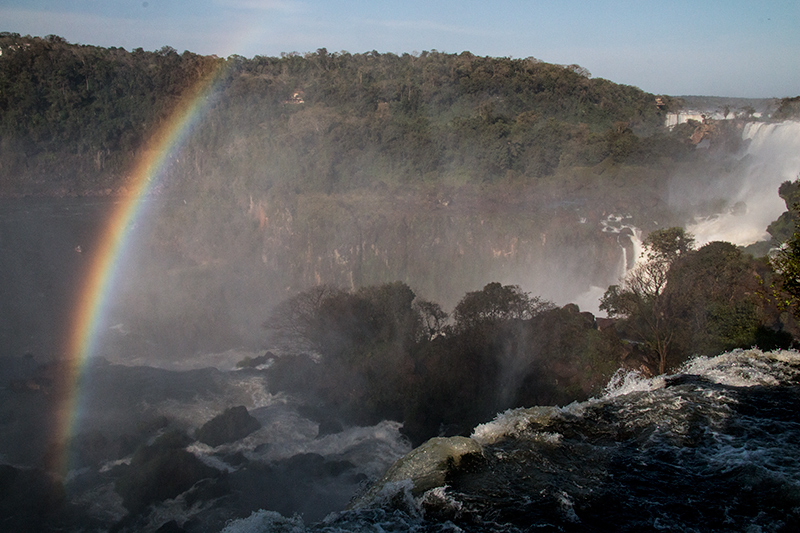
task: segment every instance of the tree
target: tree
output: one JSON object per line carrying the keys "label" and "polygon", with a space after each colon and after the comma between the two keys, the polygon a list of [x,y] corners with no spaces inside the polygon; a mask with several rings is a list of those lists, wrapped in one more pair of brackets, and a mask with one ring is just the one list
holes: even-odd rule
{"label": "tree", "polygon": [[323,349],[322,339],[320,335],[321,313],[326,301],[341,297],[345,293],[340,289],[327,285],[319,285],[302,292],[280,303],[274,308],[263,325],[272,335],[271,341],[281,348],[291,352],[301,352],[308,351],[319,355]]}
{"label": "tree", "polygon": [[779,107],[774,113],[772,118],[776,120],[797,120],[800,116],[800,96],[788,97],[781,100]]}
{"label": "tree", "polygon": [[414,308],[418,314],[422,323],[422,329],[420,333],[421,338],[432,340],[441,335],[449,317],[448,313],[444,312],[439,304],[419,298],[413,302]]}
{"label": "tree", "polygon": [[462,331],[476,327],[483,323],[490,323],[503,320],[524,319],[529,319],[543,311],[554,307],[551,302],[536,297],[532,297],[518,286],[514,285],[502,285],[497,282],[488,283],[481,291],[468,292],[456,306],[453,313],[457,330]]}
{"label": "tree", "polygon": [[656,355],[658,373],[663,374],[666,370],[669,357],[676,332],[675,323],[669,312],[667,301],[663,296],[668,280],[668,274],[673,263],[694,247],[694,237],[678,226],[655,231],[649,234],[643,242],[645,260],[638,263],[627,274],[620,285],[611,285],[601,300],[600,309],[606,311],[610,317],[619,317],[623,319],[623,326]]}
{"label": "tree", "polygon": [[787,210],[780,215],[778,219],[774,221],[768,226],[767,231],[772,237],[774,245],[777,246],[791,239],[797,226],[798,220],[798,204],[800,204],[800,179],[793,182],[785,181],[781,184],[778,191],[779,195],[785,202]]}
{"label": "tree", "polygon": [[736,348],[751,347],[757,343],[756,334],[761,323],[760,301],[756,298],[759,290],[754,260],[731,243],[717,241],[706,244],[696,251],[682,255],[672,266],[669,272],[669,282],[664,294],[669,314],[680,327],[680,336],[676,350],[684,355],[694,354],[713,355]]}
{"label": "tree", "polygon": [[800,221],[795,226],[795,232],[787,241],[783,243],[771,260],[773,267],[779,275],[778,287],[786,296],[783,300],[783,304],[793,308],[797,315],[797,310],[800,305]]}
{"label": "tree", "polygon": [[649,234],[642,243],[645,248],[646,257],[650,261],[662,261],[670,265],[680,256],[693,249],[695,243],[694,236],[687,232],[682,227],[672,227],[654,231]]}

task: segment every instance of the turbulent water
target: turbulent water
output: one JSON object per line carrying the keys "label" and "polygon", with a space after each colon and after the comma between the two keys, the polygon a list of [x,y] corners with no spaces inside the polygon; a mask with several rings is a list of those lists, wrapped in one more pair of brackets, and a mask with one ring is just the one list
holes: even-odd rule
{"label": "turbulent water", "polygon": [[[385,421],[374,426],[348,427],[317,418],[286,396],[271,394],[262,370],[223,371],[212,369],[176,371],[95,363],[90,370],[93,386],[82,403],[83,417],[63,487],[48,492],[48,478],[23,465],[42,453],[35,444],[47,439],[36,433],[47,410],[47,394],[0,390],[3,450],[14,450],[13,441],[30,443],[3,457],[0,473],[0,521],[16,531],[225,531],[229,533],[343,531],[798,531],[800,515],[800,352],[741,350],[714,357],[693,359],[673,375],[646,379],[634,373],[616,375],[601,397],[562,407],[537,407],[511,410],[474,429],[470,438],[435,439],[413,451],[400,433],[400,423]],[[189,435],[181,450],[207,467],[202,479],[168,497],[152,501],[131,515],[123,480],[137,478],[147,491],[176,482],[167,464],[180,457],[174,453],[155,463],[142,463],[142,451],[174,427]],[[245,437],[216,447],[197,441],[198,428],[231,405],[244,405],[262,426]]]}
{"label": "turbulent water", "polygon": [[[125,359],[128,367],[95,360],[87,371],[70,472],[56,487],[37,467],[48,452],[50,417],[57,407],[49,389],[56,367],[38,366],[55,356],[64,332],[53,325],[64,324],[110,201],[59,200],[4,203],[0,235],[0,301],[8,303],[0,313],[0,448],[0,530],[116,531],[255,532],[278,531],[799,531],[800,519],[800,353],[743,351],[692,360],[675,375],[646,380],[635,374],[619,374],[602,397],[563,407],[537,407],[509,411],[474,429],[471,439],[483,450],[458,464],[422,462],[401,434],[400,423],[387,421],[367,427],[346,427],[271,389],[264,369],[233,370],[237,361],[261,355],[246,348],[209,353],[152,368],[151,354],[134,343],[137,331],[127,322],[108,324],[117,347],[136,346],[127,352],[107,349],[108,359]],[[129,515],[119,488],[121,479],[137,475],[135,454],[174,429],[193,439],[201,425],[233,405],[245,406],[262,427],[244,438],[215,447],[194,440],[181,448],[217,473],[175,496],[159,500]],[[775,191],[782,180],[796,178],[800,123],[747,125],[744,135],[750,141],[739,200],[748,205],[690,227],[700,242],[721,238],[738,243],[754,227],[758,235],[783,209]],[[611,216],[602,225],[602,231],[616,235],[621,248],[620,273],[631,266],[640,252],[641,236],[628,218]],[[411,478],[380,479],[391,465],[402,458]],[[205,284],[211,275],[176,267],[171,272],[193,278],[191,288]],[[161,469],[140,474],[147,483],[170,482]],[[445,482],[422,491],[413,477],[417,474]],[[163,335],[185,345],[185,338],[165,326]],[[603,291],[597,287],[587,292],[587,307]],[[47,502],[66,510],[50,517]],[[217,308],[226,298],[209,299]]]}
{"label": "turbulent water", "polygon": [[720,240],[739,245],[747,245],[769,238],[765,228],[787,208],[776,192],[782,182],[800,179],[800,121],[787,121],[779,123],[749,123],[744,126],[742,137],[748,144],[737,175],[739,183],[721,182],[715,184],[721,197],[725,197],[733,208],[726,212],[699,220],[687,228],[696,238],[699,244]]}
{"label": "turbulent water", "polygon": [[800,356],[797,352],[763,353],[754,349],[692,360],[678,374],[646,380],[634,374],[619,375],[602,398],[561,408],[539,407],[510,411],[475,429],[472,438],[483,446],[483,456],[450,474],[446,485],[414,496],[411,482],[396,481],[387,485],[371,506],[329,515],[325,520],[307,526],[299,517],[288,518],[266,510],[227,525],[225,532],[310,531],[798,531],[800,520]]}

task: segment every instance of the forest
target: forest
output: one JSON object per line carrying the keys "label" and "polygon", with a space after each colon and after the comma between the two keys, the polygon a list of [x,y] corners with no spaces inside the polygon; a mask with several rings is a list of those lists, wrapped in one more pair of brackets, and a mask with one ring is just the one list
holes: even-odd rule
{"label": "forest", "polygon": [[279,184],[300,191],[341,192],[382,183],[392,186],[396,184],[526,182],[551,176],[560,168],[594,166],[602,161],[650,166],[691,157],[691,146],[680,131],[670,134],[662,126],[666,112],[677,104],[674,98],[649,94],[633,87],[593,78],[578,65],[552,65],[538,60],[478,57],[466,52],[456,55],[431,51],[415,55],[331,53],[324,49],[308,54],[284,54],[280,57],[207,57],[166,47],[152,52],[70,44],[58,36],[34,37],[5,33],[0,34],[0,177],[4,193],[85,194],[124,187],[135,157],[187,90],[210,76],[216,76],[216,98],[201,127],[187,144],[182,161],[171,168],[173,188],[197,175],[229,177],[239,189],[266,190]]}
{"label": "forest", "polygon": [[753,257],[728,242],[712,242],[696,249],[692,235],[677,227],[650,232],[644,243],[646,260],[637,264],[618,285],[609,286],[599,306],[610,318],[598,318],[572,304],[561,307],[512,286],[493,282],[464,296],[449,315],[438,304],[417,297],[405,283],[395,282],[348,291],[324,285],[314,287],[278,304],[265,323],[280,357],[272,353],[239,362],[240,367],[253,368],[266,364],[271,385],[307,401],[310,415],[326,427],[339,427],[343,424],[374,424],[385,418],[404,422],[403,432],[417,445],[436,435],[467,434],[475,425],[506,409],[536,405],[564,405],[599,395],[620,369],[651,376],[677,371],[689,358],[756,346],[766,351],[798,346],[798,265],[800,261],[800,233],[795,233],[790,245],[772,260]]}
{"label": "forest", "polygon": [[[263,301],[264,330],[278,353],[240,362],[243,368],[271,362],[267,374],[275,388],[302,396],[312,415],[331,424],[373,424],[384,419],[403,420],[405,433],[416,443],[438,434],[462,434],[501,410],[524,405],[564,404],[597,394],[621,366],[652,375],[675,369],[689,357],[756,345],[764,349],[792,346],[797,335],[796,219],[797,181],[780,187],[788,212],[770,227],[774,245],[789,241],[784,256],[769,260],[720,241],[695,248],[692,235],[672,223],[687,218],[666,203],[667,178],[690,166],[698,175],[731,172],[728,156],[741,148],[741,123],[735,120],[664,127],[667,112],[680,110],[681,100],[596,78],[578,65],[553,65],[534,59],[492,58],[432,51],[415,54],[317,52],[255,58],[202,56],[166,46],[156,52],[71,44],[58,36],[34,37],[0,32],[0,196],[125,196],[133,183],[132,170],[155,132],[173,119],[172,110],[199,84],[213,85],[201,123],[162,170],[157,194],[182,200],[153,230],[157,245],[205,268],[221,257],[239,257],[238,270],[273,269],[272,284],[293,294],[280,302]],[[432,254],[418,243],[440,243],[439,235],[455,235],[451,258],[475,280],[487,273],[462,247],[491,258],[519,257],[530,239],[528,255],[596,240],[595,234],[560,223],[580,208],[599,219],[613,210],[660,220],[662,228],[647,227],[646,259],[606,291],[600,305],[610,319],[598,319],[573,304],[560,307],[515,285],[484,279],[483,289],[467,292],[448,313],[426,292],[414,293],[425,275],[417,254]],[[220,303],[206,293],[206,268],[191,281],[198,292],[185,308],[202,311]],[[775,101],[775,118],[798,118],[798,100]],[[491,237],[489,227],[509,240],[507,248],[480,249]],[[451,298],[466,274],[446,274],[460,283],[445,287]],[[177,338],[168,319],[159,321],[166,335]],[[221,234],[222,225],[236,229],[233,239]],[[192,237],[199,227],[208,230],[202,241]],[[141,298],[157,301],[144,286]],[[345,273],[330,273],[346,262]],[[216,309],[206,313],[220,323]],[[319,266],[300,262],[315,257]]]}

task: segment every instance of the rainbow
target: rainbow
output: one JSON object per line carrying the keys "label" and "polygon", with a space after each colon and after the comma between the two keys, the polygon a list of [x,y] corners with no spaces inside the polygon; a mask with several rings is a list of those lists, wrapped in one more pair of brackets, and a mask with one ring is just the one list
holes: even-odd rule
{"label": "rainbow", "polygon": [[127,193],[113,210],[106,223],[95,254],[74,306],[65,349],[66,355],[59,380],[60,400],[55,422],[54,440],[50,457],[50,468],[64,475],[70,467],[70,443],[77,429],[84,368],[94,353],[97,340],[124,251],[129,231],[143,210],[145,199],[159,182],[166,163],[172,160],[215,100],[216,90],[225,68],[225,61],[220,60],[218,66],[200,79],[184,93],[168,118],[150,139],[141,159],[133,167]]}

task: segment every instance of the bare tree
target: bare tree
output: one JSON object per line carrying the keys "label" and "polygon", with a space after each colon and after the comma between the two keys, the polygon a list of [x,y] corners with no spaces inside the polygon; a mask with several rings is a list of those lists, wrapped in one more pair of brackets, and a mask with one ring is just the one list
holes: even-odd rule
{"label": "bare tree", "polygon": [[293,352],[311,352],[318,355],[322,350],[318,336],[319,327],[321,318],[320,313],[326,301],[332,298],[339,297],[344,293],[341,289],[328,285],[318,285],[300,293],[280,303],[274,308],[263,325],[271,333],[271,341],[281,348]]}
{"label": "bare tree", "polygon": [[663,374],[666,370],[669,353],[676,331],[664,294],[670,268],[676,259],[694,248],[694,237],[682,228],[674,227],[654,231],[643,241],[645,261],[639,263],[626,274],[621,284],[610,286],[601,300],[600,309],[606,311],[610,317],[620,317],[645,345],[655,352],[658,360],[658,373]]}

